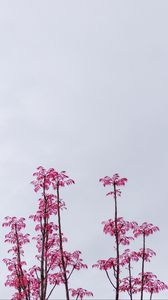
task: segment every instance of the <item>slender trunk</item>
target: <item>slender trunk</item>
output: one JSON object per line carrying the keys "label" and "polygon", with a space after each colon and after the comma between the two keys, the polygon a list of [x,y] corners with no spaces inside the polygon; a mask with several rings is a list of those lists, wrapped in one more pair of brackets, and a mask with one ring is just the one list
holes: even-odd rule
{"label": "slender trunk", "polygon": [[70,299],[69,294],[68,281],[66,271],[66,267],[64,259],[63,246],[62,235],[61,222],[60,205],[59,188],[59,181],[57,184],[57,197],[58,213],[58,228],[59,232],[60,248],[61,259],[63,271],[64,281],[66,296],[66,300],[69,300]]}
{"label": "slender trunk", "polygon": [[128,268],[129,270],[129,286],[130,294],[129,292],[130,298],[130,300],[133,300],[132,295],[132,285],[131,272],[131,259],[129,258]]}
{"label": "slender trunk", "polygon": [[114,192],[115,208],[115,231],[116,247],[116,259],[117,263],[116,270],[116,298],[114,299],[119,300],[119,277],[120,273],[119,258],[119,240],[117,224],[117,196],[115,182],[114,185]]}
{"label": "slender trunk", "polygon": [[48,221],[46,216],[47,210],[47,199],[45,191],[45,178],[44,176],[43,194],[45,204],[44,211],[43,224],[41,221],[41,226],[42,242],[41,259],[41,268],[40,281],[41,285],[40,292],[40,300],[44,300],[46,299],[47,285],[47,275],[45,271],[46,269],[46,261],[45,254],[46,246],[47,240],[46,242],[47,234],[47,228],[46,230],[47,225],[47,221]]}
{"label": "slender trunk", "polygon": [[145,233],[143,233],[143,248],[142,263],[142,270],[141,285],[141,296],[140,300],[143,300],[143,296],[144,286],[144,273],[145,259]]}
{"label": "slender trunk", "polygon": [[[46,235],[45,244],[45,251],[44,266],[44,299],[46,300],[47,290],[48,283],[47,276],[48,272],[47,271],[47,264],[48,260],[47,256],[48,246],[48,232],[47,228],[45,228],[45,237]],[[48,226],[48,218],[46,218],[46,227]]]}
{"label": "slender trunk", "polygon": [[23,296],[21,294],[22,290],[21,286],[20,275],[18,272],[16,265],[14,266],[15,268],[16,276],[17,276],[19,283],[19,284],[17,289],[20,297]]}
{"label": "slender trunk", "polygon": [[44,300],[44,252],[45,236],[44,230],[45,224],[45,216],[44,219],[44,226],[42,222],[42,225],[41,231],[42,233],[42,242],[41,257],[41,270],[40,274],[41,272],[40,277],[40,300]]}
{"label": "slender trunk", "polygon": [[150,296],[150,300],[152,300],[153,291],[151,291]]}
{"label": "slender trunk", "polygon": [[[27,295],[26,287],[25,287],[23,282],[22,281],[24,277],[24,274],[22,268],[21,261],[20,248],[18,234],[17,227],[15,223],[15,233],[16,237],[17,249],[17,255],[19,267],[19,273],[21,274],[18,274],[19,286],[20,284],[19,290],[19,294],[21,294],[21,290],[23,290],[25,294],[26,300],[29,300],[29,295]],[[22,280],[20,278],[21,276]]]}
{"label": "slender trunk", "polygon": [[43,298],[44,282],[44,258],[43,260],[44,256],[44,237],[45,239],[44,234],[44,230],[42,220],[41,221],[41,228],[42,242],[41,255],[41,259],[40,274],[40,300],[43,300],[44,296]]}

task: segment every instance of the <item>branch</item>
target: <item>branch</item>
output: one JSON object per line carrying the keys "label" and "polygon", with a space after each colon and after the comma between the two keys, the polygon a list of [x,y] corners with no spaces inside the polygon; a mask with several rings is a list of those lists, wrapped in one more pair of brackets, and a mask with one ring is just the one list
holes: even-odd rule
{"label": "branch", "polygon": [[114,277],[117,278],[116,270],[114,264],[112,262],[112,265],[114,273]]}
{"label": "branch", "polygon": [[38,281],[40,281],[40,279],[38,275],[37,270],[35,268],[35,273]]}
{"label": "branch", "polygon": [[115,290],[116,288],[113,283],[109,275],[107,270],[105,270],[107,277],[109,281],[113,287]]}
{"label": "branch", "polygon": [[48,295],[49,296],[45,299],[48,300],[56,286],[56,282],[55,284]]}
{"label": "branch", "polygon": [[67,278],[68,281],[71,276],[75,268],[75,267],[74,265],[68,277]]}

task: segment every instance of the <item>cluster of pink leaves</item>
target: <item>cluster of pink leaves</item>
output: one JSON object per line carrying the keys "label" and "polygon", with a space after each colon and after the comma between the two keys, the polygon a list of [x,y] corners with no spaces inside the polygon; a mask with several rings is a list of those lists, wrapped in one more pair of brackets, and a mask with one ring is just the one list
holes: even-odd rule
{"label": "cluster of pink leaves", "polygon": [[126,179],[128,178],[120,178],[118,173],[114,174],[112,177],[106,176],[104,177],[99,179],[100,182],[102,182],[104,187],[110,185],[115,186],[113,185],[120,186],[124,186],[128,180]]}
{"label": "cluster of pink leaves", "polygon": [[[5,242],[12,244],[12,248],[8,252],[12,254],[12,258],[4,259],[4,261],[10,273],[7,278],[6,285],[14,288],[16,291],[12,299],[15,300],[28,300],[32,299],[37,300],[48,300],[52,294],[56,286],[60,284],[65,284],[65,271],[67,280],[69,280],[74,270],[80,270],[88,267],[83,262],[80,251],[75,251],[71,253],[61,249],[62,244],[68,241],[61,231],[61,239],[60,241],[59,227],[54,216],[58,215],[58,211],[66,208],[64,202],[53,192],[59,188],[67,185],[74,184],[74,181],[67,176],[65,170],[59,173],[52,168],[47,170],[42,167],[38,167],[36,172],[34,174],[35,180],[31,182],[33,183],[35,192],[41,191],[41,196],[39,199],[38,208],[35,214],[29,217],[36,223],[35,228],[36,235],[32,238],[36,243],[37,255],[36,253],[37,264],[26,270],[27,263],[24,259],[24,251],[23,246],[30,242],[29,234],[23,234],[22,230],[24,230],[26,226],[24,218],[6,217],[3,226],[10,228],[10,232],[7,233],[5,237]],[[85,296],[92,295],[92,293],[84,289],[81,288],[76,290],[81,300]],[[69,288],[69,292],[75,295],[75,290]]]}
{"label": "cluster of pink leaves", "polygon": [[37,172],[33,173],[33,177],[34,176],[37,178],[31,182],[34,186],[34,191],[37,192],[41,189],[45,189],[44,188],[48,191],[51,186],[54,190],[57,188],[57,183],[58,185],[63,187],[67,185],[73,184],[75,183],[74,180],[70,179],[68,175],[67,175],[65,171],[58,172],[53,168],[51,168],[47,170],[41,166],[37,168]]}
{"label": "cluster of pink leaves", "polygon": [[[168,285],[167,285],[163,282],[159,280],[158,280],[156,275],[150,272],[145,272],[144,275],[144,288],[143,286],[144,291],[150,294],[157,293],[158,293],[166,289],[168,289]],[[131,278],[132,290],[132,292],[133,294],[138,293],[141,291],[141,273],[139,273],[137,277]],[[123,292],[128,292],[130,289],[130,280],[129,276],[124,278],[123,278],[121,282],[120,289]]]}
{"label": "cluster of pink leaves", "polygon": [[137,224],[136,222],[132,222],[126,221],[121,217],[117,218],[117,228],[116,230],[115,221],[115,220],[110,219],[101,223],[105,225],[104,226],[103,230],[105,234],[110,234],[111,236],[115,236],[116,231],[117,229],[118,236],[119,243],[123,245],[129,245],[130,243],[134,238],[131,236],[126,235],[126,233],[130,231],[132,229],[134,229]]}
{"label": "cluster of pink leaves", "polygon": [[[125,249],[123,253],[120,256],[119,262],[120,266],[127,266],[130,261],[135,261],[135,262],[139,261],[140,258],[142,258],[143,250],[143,249],[138,250],[140,251],[132,251],[129,249]],[[100,269],[100,270],[104,270],[115,269],[115,268],[117,264],[117,259],[115,258],[110,258],[106,260],[98,260],[97,264],[94,264],[93,267],[96,267]],[[156,254],[152,249],[146,248],[145,251],[145,261],[146,261],[150,262],[150,258],[154,255],[156,255]]]}
{"label": "cluster of pink leaves", "polygon": [[74,289],[70,289],[70,290],[72,297],[76,297],[76,299],[81,299],[81,300],[85,297],[92,297],[93,295],[93,293],[84,289],[80,288],[76,289],[76,290]]}
{"label": "cluster of pink leaves", "polygon": [[15,288],[18,291],[14,294],[12,299],[20,300],[21,299],[30,299],[30,289],[32,288],[33,284],[33,279],[30,275],[24,268],[27,264],[22,258],[24,256],[24,252],[23,248],[24,244],[26,244],[30,242],[28,234],[23,234],[22,231],[26,226],[25,223],[25,218],[7,217],[6,216],[4,224],[3,222],[3,227],[10,227],[10,231],[9,233],[5,235],[5,242],[12,244],[12,247],[7,252],[12,254],[12,258],[5,259],[3,260],[7,267],[10,273],[11,274],[7,276],[7,279],[5,285],[8,286]]}

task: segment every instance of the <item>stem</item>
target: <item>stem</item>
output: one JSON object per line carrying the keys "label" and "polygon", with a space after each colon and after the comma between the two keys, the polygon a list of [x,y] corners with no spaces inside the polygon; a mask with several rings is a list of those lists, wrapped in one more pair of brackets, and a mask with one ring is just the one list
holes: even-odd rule
{"label": "stem", "polygon": [[41,285],[40,298],[41,300],[45,300],[45,289],[46,291],[45,284],[45,275],[44,264],[45,248],[46,231],[46,205],[47,201],[45,193],[45,177],[44,175],[43,191],[43,195],[45,203],[44,214],[44,224],[42,227],[42,219],[41,222],[41,228],[42,238],[42,242],[41,259],[41,272],[40,281]]}
{"label": "stem", "polygon": [[21,295],[22,297],[21,293],[22,289],[21,288],[20,275],[17,270],[16,265],[14,265],[16,274],[19,281],[19,285],[17,289],[20,297]]}
{"label": "stem", "polygon": [[[48,257],[47,259],[48,244],[48,230],[46,229],[47,227],[45,229],[45,234],[46,238],[45,243],[45,252],[44,267],[44,275],[45,273],[44,278],[44,299],[46,299],[47,289],[48,284],[47,275],[47,268],[48,270],[47,265]],[[46,227],[48,224],[48,218],[46,218]]]}
{"label": "stem", "polygon": [[142,264],[142,270],[141,285],[141,296],[140,300],[143,300],[143,296],[144,284],[144,272],[145,258],[145,233],[143,233],[143,249]]}
{"label": "stem", "polygon": [[47,256],[46,254],[48,249],[47,246],[48,248],[47,242],[48,244],[48,231],[47,227],[48,223],[47,208],[48,201],[47,200],[46,190],[45,185],[46,177],[44,176],[43,190],[44,204],[45,204],[44,208],[43,225],[42,222],[42,218],[40,221],[42,238],[42,242],[41,259],[41,268],[40,281],[41,285],[40,290],[40,300],[45,300],[46,298],[48,282],[47,277]]}
{"label": "stem", "polygon": [[70,300],[69,294],[68,281],[66,272],[66,268],[64,259],[63,246],[62,236],[61,223],[60,205],[59,186],[59,180],[57,183],[57,197],[58,213],[58,226],[59,232],[60,248],[61,258],[63,271],[64,281],[66,296],[66,300]]}
{"label": "stem", "polygon": [[105,270],[107,277],[109,281],[115,290],[116,290],[116,288],[113,283],[109,275],[107,270]]}
{"label": "stem", "polygon": [[119,276],[120,272],[119,259],[119,239],[117,225],[117,199],[116,186],[114,182],[114,192],[115,208],[115,231],[116,247],[116,259],[117,263],[116,274],[116,300],[119,300]]}
{"label": "stem", "polygon": [[150,296],[150,300],[152,300],[153,291],[151,291]]}
{"label": "stem", "polygon": [[48,300],[51,295],[57,284],[55,283],[48,295],[46,299],[47,300]]}
{"label": "stem", "polygon": [[68,281],[69,279],[70,278],[72,274],[75,269],[75,267],[74,265],[68,277],[67,278]]}
{"label": "stem", "polygon": [[19,283],[20,287],[19,294],[21,294],[21,289],[25,292],[26,300],[29,300],[29,297],[28,297],[25,285],[24,286],[20,279],[20,275],[21,276],[23,280],[24,274],[22,268],[21,261],[20,248],[18,235],[17,226],[15,223],[15,233],[16,237],[17,249],[17,254],[18,262],[19,266],[20,274],[18,274]]}
{"label": "stem", "polygon": [[129,257],[128,269],[129,267],[129,285],[130,293],[129,296],[130,294],[130,299],[133,300],[132,295],[132,286],[131,273],[131,260]]}

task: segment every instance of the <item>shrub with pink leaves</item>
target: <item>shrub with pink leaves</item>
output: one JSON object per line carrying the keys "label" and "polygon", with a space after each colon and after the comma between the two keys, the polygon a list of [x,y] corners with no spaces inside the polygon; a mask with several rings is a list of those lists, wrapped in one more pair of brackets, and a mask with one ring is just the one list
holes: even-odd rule
{"label": "shrub with pink leaves", "polygon": [[[84,263],[79,250],[75,250],[71,252],[67,251],[66,246],[68,239],[63,233],[62,228],[62,214],[66,207],[65,203],[60,196],[62,189],[75,183],[64,171],[58,172],[54,168],[46,169],[40,165],[33,175],[34,179],[32,182],[35,193],[39,193],[38,205],[35,213],[30,215],[29,219],[34,223],[34,234],[30,237],[29,233],[25,233],[26,227],[26,219],[7,216],[4,221],[3,225],[8,231],[5,236],[5,243],[11,244],[8,253],[8,257],[3,259],[8,270],[8,274],[4,285],[14,290],[11,300],[48,300],[57,296],[56,287],[63,284],[66,300],[75,299],[81,300],[87,297],[93,297],[93,293],[83,288],[74,288],[70,287],[71,277],[75,271],[79,271],[89,267]],[[156,255],[155,251],[149,248],[147,243],[148,237],[159,231],[159,228],[151,223],[144,222],[140,225],[136,222],[132,220],[126,220],[118,214],[118,198],[122,196],[121,188],[125,186],[127,182],[127,178],[120,178],[119,174],[115,174],[111,177],[107,176],[99,180],[105,188],[110,186],[110,190],[105,194],[110,198],[114,204],[114,215],[106,221],[102,222],[104,234],[108,235],[113,239],[114,247],[111,247],[111,257],[104,259],[99,259],[92,267],[105,272],[107,278],[115,295],[115,300],[120,300],[120,293],[127,294],[131,300],[133,300],[135,294],[140,294],[140,300],[144,300],[144,293],[148,293],[151,300],[154,294],[162,291],[168,289],[168,285],[158,279],[148,268],[152,258]],[[34,247],[35,251],[34,260],[34,265],[30,266],[27,262],[26,258],[25,249],[28,244]],[[140,242],[140,248],[134,250],[133,245],[135,240]],[[138,272],[133,268],[135,265]]]}
{"label": "shrub with pink leaves", "polygon": [[[114,202],[114,214],[113,218],[103,222],[103,232],[114,238],[115,246],[111,258],[98,260],[93,266],[105,272],[110,283],[115,293],[115,300],[120,300],[120,293],[127,293],[132,300],[134,294],[140,293],[140,299],[144,300],[144,291],[150,293],[150,300],[152,299],[153,293],[157,293],[162,290],[167,289],[167,285],[157,279],[156,275],[145,271],[145,263],[151,261],[152,257],[157,254],[151,249],[146,247],[146,237],[160,230],[159,228],[150,223],[145,222],[141,225],[134,221],[125,221],[123,217],[118,217],[118,199],[121,195],[121,190],[117,187],[125,186],[127,179],[125,178],[120,178],[118,174],[114,174],[112,177],[106,176],[99,180],[103,185],[104,187],[109,186],[113,188],[106,195],[111,197]],[[142,236],[142,246],[139,250],[123,249],[126,246],[130,246],[134,240]],[[138,263],[141,272],[137,275],[133,277],[132,270],[132,266],[134,263]],[[126,277],[122,275],[124,272],[128,273]],[[150,277],[149,274],[153,274]]]}
{"label": "shrub with pink leaves", "polygon": [[[10,274],[7,278],[5,285],[14,288],[16,292],[13,296],[12,300],[28,300],[32,299],[37,300],[47,300],[51,298],[55,289],[58,285],[63,284],[65,288],[66,299],[69,300],[70,296],[69,282],[72,275],[75,270],[78,271],[82,269],[86,269],[87,265],[83,261],[81,257],[81,252],[77,250],[72,252],[67,252],[64,245],[67,241],[67,239],[63,234],[62,230],[61,215],[62,210],[66,208],[65,203],[60,197],[60,188],[74,184],[73,180],[69,178],[65,171],[59,173],[52,168],[48,170],[40,166],[33,175],[36,179],[32,181],[35,193],[40,192],[41,194],[38,203],[38,208],[35,214],[30,216],[30,218],[35,224],[35,234],[30,241],[29,233],[24,234],[23,231],[26,227],[25,218],[6,217],[2,227],[8,227],[10,231],[5,236],[5,242],[10,244],[13,246],[8,250],[12,257],[3,260],[7,267]],[[37,262],[36,265],[29,267],[24,259],[24,245],[33,241],[35,241],[36,247],[36,253],[35,257]],[[87,291],[79,288],[79,298],[89,295]]]}

